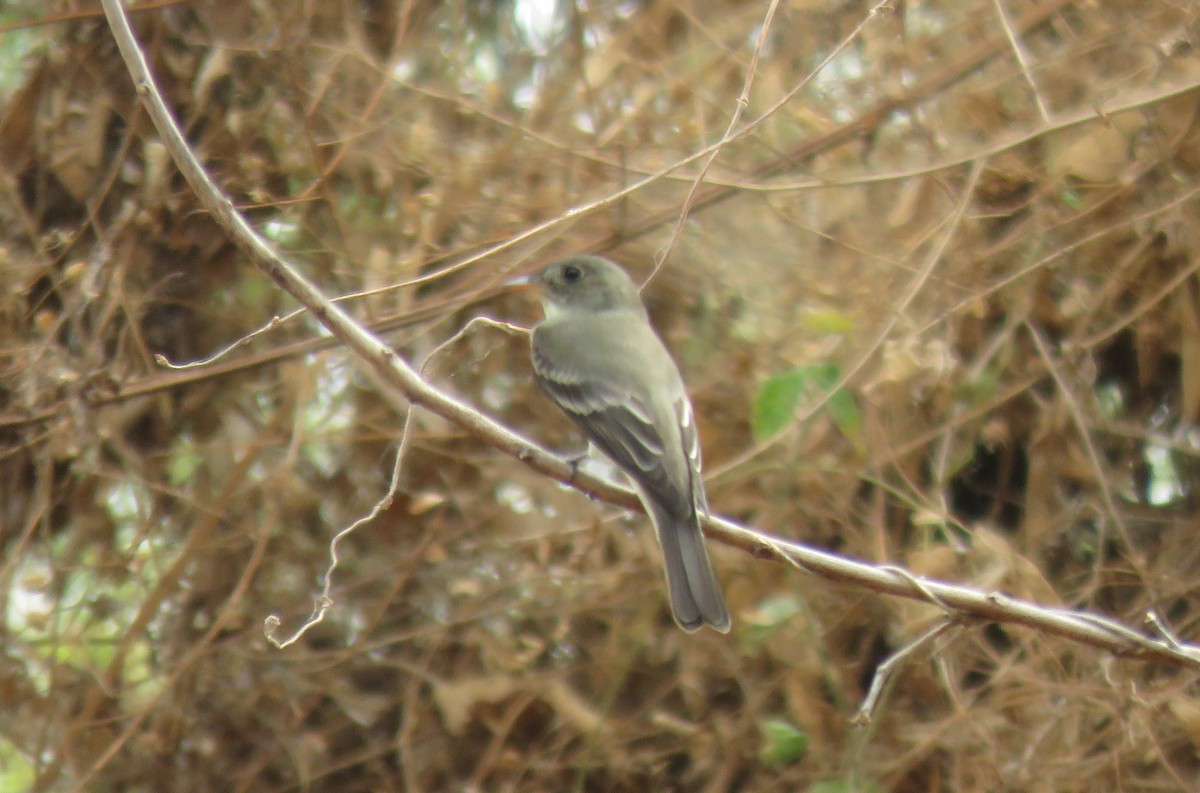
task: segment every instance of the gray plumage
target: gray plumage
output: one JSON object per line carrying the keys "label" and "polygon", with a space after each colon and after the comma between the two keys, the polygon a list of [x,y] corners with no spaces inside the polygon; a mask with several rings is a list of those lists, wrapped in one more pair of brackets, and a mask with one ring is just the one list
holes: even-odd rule
{"label": "gray plumage", "polygon": [[531,340],[534,372],[545,393],[579,425],[591,442],[629,476],[654,524],[662,552],[672,612],[679,626],[690,633],[705,624],[723,633],[730,629],[730,616],[707,554],[699,522],[699,511],[708,511],[700,470],[701,454],[693,411],[676,364],[650,324],[635,284],[622,269],[608,260],[593,256],[574,256],[547,267],[534,278],[545,287],[546,319],[535,327]]}

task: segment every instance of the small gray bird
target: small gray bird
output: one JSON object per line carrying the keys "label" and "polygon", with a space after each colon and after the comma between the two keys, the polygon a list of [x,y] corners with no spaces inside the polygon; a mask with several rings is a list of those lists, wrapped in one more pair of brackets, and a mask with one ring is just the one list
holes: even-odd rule
{"label": "small gray bird", "polygon": [[536,378],[547,395],[576,422],[595,446],[630,477],[654,525],[663,555],[672,615],[681,628],[691,633],[705,624],[724,634],[731,627],[730,617],[704,545],[698,512],[709,510],[700,474],[701,454],[693,411],[675,362],[651,326],[635,284],[623,270],[608,260],[594,256],[574,256],[550,265],[532,280],[544,287],[545,319],[533,329],[532,356]]}

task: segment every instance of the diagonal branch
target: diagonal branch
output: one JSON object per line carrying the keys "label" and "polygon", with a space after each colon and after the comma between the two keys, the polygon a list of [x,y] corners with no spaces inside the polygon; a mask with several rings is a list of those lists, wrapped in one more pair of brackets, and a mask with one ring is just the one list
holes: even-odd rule
{"label": "diagonal branch", "polygon": [[[630,509],[641,509],[633,492],[579,471],[525,438],[430,384],[396,353],[326,298],[247,223],[213,182],[184,139],[164,103],[131,30],[119,0],[102,0],[105,13],[137,90],[168,150],[201,202],[253,262],[314,315],[338,339],[367,364],[385,386],[451,422],[478,439],[539,471],[597,498]],[[870,565],[774,537],[716,517],[705,520],[706,531],[721,542],[758,556],[782,561],[823,578],[882,593],[933,603],[961,620],[992,621],[1019,624],[1125,656],[1200,669],[1200,646],[1149,637],[1108,618],[1020,601],[1002,594],[920,578],[895,567]]]}

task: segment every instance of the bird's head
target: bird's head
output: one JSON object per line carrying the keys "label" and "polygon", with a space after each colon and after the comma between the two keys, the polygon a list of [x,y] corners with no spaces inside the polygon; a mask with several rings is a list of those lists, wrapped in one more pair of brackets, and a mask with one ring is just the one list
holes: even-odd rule
{"label": "bird's head", "polygon": [[550,265],[538,273],[532,280],[545,288],[544,299],[548,318],[566,309],[591,313],[622,309],[644,312],[637,286],[624,270],[609,260],[597,256],[581,255],[567,258]]}

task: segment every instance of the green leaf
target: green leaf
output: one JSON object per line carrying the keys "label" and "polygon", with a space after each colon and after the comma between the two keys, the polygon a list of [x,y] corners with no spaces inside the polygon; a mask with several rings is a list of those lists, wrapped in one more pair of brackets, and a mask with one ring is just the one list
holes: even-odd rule
{"label": "green leaf", "polygon": [[808,383],[808,377],[801,368],[769,378],[760,388],[753,410],[752,419],[752,429],[755,439],[760,441],[779,433],[791,420],[800,397],[805,393]]}
{"label": "green leaf", "polygon": [[774,719],[766,721],[762,726],[763,742],[760,758],[765,764],[780,765],[794,762],[805,756],[809,743],[809,735],[786,720]]}
{"label": "green leaf", "polygon": [[844,335],[854,330],[855,326],[853,319],[850,315],[837,311],[825,310],[807,312],[801,316],[800,323],[803,331],[813,334]]}
{"label": "green leaf", "polygon": [[[835,364],[814,364],[800,367],[770,378],[763,383],[754,405],[751,420],[753,435],[758,442],[769,438],[786,428],[791,421],[802,396],[816,398],[825,393],[839,381],[841,374],[840,367]],[[842,434],[849,438],[857,437],[861,427],[861,418],[851,393],[840,387],[827,400],[824,407]]]}
{"label": "green leaf", "polygon": [[831,395],[825,407],[841,433],[848,438],[855,438],[859,433],[861,426],[861,420],[855,403],[851,395],[844,389],[839,389]]}
{"label": "green leaf", "polygon": [[877,793],[880,789],[879,785],[873,782],[859,782],[835,780],[828,780],[816,783],[808,789],[808,793]]}
{"label": "green leaf", "polygon": [[788,594],[766,598],[743,620],[744,626],[748,629],[747,634],[752,645],[759,645],[775,634],[779,629],[787,624],[804,611],[803,604],[796,596]]}
{"label": "green leaf", "polygon": [[0,793],[20,793],[33,789],[38,774],[37,767],[12,743],[5,739],[0,739],[0,769],[4,770],[0,775]]}
{"label": "green leaf", "polygon": [[190,439],[184,439],[176,450],[168,465],[168,475],[171,485],[179,486],[189,482],[203,462],[203,458],[196,450]]}

